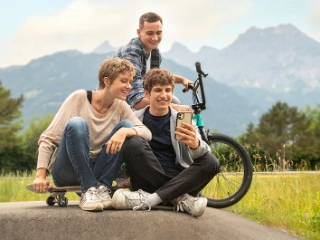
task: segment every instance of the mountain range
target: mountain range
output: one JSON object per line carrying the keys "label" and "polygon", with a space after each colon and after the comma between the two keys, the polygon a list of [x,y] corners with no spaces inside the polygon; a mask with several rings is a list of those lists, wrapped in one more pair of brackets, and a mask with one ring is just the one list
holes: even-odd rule
{"label": "mountain range", "polygon": [[[207,108],[203,113],[205,126],[213,130],[233,136],[237,136],[245,132],[247,125],[251,122],[256,123],[261,115],[267,111],[277,101],[283,101],[292,106],[304,107],[308,105],[312,107],[319,103],[320,83],[320,71],[317,67],[320,63],[320,44],[307,36],[292,25],[288,24],[264,29],[252,28],[242,34],[228,47],[220,50],[205,46],[201,48],[199,52],[193,53],[181,44],[175,43],[169,51],[164,53],[161,67],[192,80],[197,78],[194,65],[196,61],[201,62],[203,71],[209,75],[204,81],[205,90],[207,101]],[[116,48],[106,41],[94,49],[92,53],[86,54],[73,50],[61,52],[35,59],[23,66],[14,66],[6,68],[0,68],[0,78],[4,87],[11,90],[13,96],[24,95],[23,115],[26,126],[32,116],[42,116],[48,113],[55,113],[61,104],[72,91],[79,89],[95,90],[98,84],[97,75],[100,63],[106,58],[110,58]],[[182,86],[177,85],[175,94],[183,104],[191,104],[191,93],[182,93]]]}
{"label": "mountain range", "polygon": [[302,88],[306,91],[310,91],[314,89],[320,89],[320,68],[318,67],[320,63],[320,44],[306,35],[290,24],[262,29],[253,27],[238,37],[229,47],[219,50],[208,47],[202,47],[198,53],[192,53],[186,48],[179,43],[174,44],[170,51],[163,54],[165,57],[173,60],[184,66],[193,67],[193,61],[196,59],[201,62],[204,68],[219,81],[234,87],[248,88],[258,88],[278,92],[283,92],[294,91]]}

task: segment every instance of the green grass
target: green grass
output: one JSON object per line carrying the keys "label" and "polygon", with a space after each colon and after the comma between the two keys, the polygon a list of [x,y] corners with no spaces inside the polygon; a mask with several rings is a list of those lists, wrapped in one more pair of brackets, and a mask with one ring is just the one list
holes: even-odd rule
{"label": "green grass", "polygon": [[226,209],[233,212],[266,225],[278,228],[306,239],[310,239],[315,240],[320,238],[320,174],[301,174],[297,175],[254,175],[251,187],[246,196],[238,203]]}
{"label": "green grass", "polygon": [[[234,212],[245,217],[266,225],[278,228],[301,237],[304,239],[316,240],[320,240],[320,174],[301,174],[297,175],[254,175],[251,187],[246,196],[235,205],[225,209],[225,210]],[[47,199],[48,194],[38,194],[30,192],[26,189],[26,185],[30,183],[34,180],[34,174],[31,176],[0,176],[0,202],[38,201]],[[68,200],[79,200],[79,197],[74,193],[67,193]]]}
{"label": "green grass", "polygon": [[[31,192],[30,191],[26,189],[26,185],[32,183],[34,179],[35,174],[28,176],[27,175],[19,176],[8,175],[4,176],[0,176],[0,202],[8,202],[31,201],[35,201],[44,200],[44,202],[49,195],[47,194],[39,194]],[[79,200],[80,198],[74,193],[67,193],[66,196],[69,200]],[[51,178],[47,178],[51,181],[52,183]]]}

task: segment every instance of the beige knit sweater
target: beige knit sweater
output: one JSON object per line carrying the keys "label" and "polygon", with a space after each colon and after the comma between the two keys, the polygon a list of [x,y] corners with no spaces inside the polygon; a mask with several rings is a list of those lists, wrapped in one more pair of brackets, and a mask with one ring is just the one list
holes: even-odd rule
{"label": "beige knit sweater", "polygon": [[89,127],[90,141],[90,149],[89,158],[96,158],[101,151],[110,133],[119,122],[126,119],[132,121],[135,126],[133,129],[135,129],[137,133],[148,141],[151,140],[151,133],[148,128],[144,126],[141,122],[135,115],[129,106],[126,102],[116,98],[111,106],[105,114],[98,113],[91,105],[87,99],[87,92],[84,90],[78,90],[69,95],[62,105],[49,126],[41,135],[38,142],[39,146],[39,150],[37,168],[45,168],[51,170],[54,163],[57,151],[61,138],[63,132],[67,122],[70,118],[78,116],[83,118],[87,123]]}

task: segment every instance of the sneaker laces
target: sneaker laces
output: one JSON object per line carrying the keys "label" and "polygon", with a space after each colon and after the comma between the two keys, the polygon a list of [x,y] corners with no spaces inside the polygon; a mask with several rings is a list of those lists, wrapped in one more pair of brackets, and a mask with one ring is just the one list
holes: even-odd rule
{"label": "sneaker laces", "polygon": [[85,194],[85,198],[86,200],[88,196],[88,200],[92,200],[94,201],[99,199],[99,194],[97,190],[98,189],[90,189],[92,188],[88,189],[86,193]]}
{"label": "sneaker laces", "polygon": [[140,200],[141,202],[138,206],[134,206],[133,209],[135,211],[141,209],[143,209],[144,205],[148,206],[148,209],[144,209],[144,210],[149,211],[151,210],[151,206],[147,203],[145,201],[147,197],[141,189],[140,189],[136,192],[138,192],[140,196]]}
{"label": "sneaker laces", "polygon": [[111,195],[111,190],[108,188],[104,186],[99,188],[100,192],[101,199],[102,198],[106,198],[111,200],[110,193]]}
{"label": "sneaker laces", "polygon": [[180,211],[183,212],[184,212],[184,210],[183,206],[187,207],[188,210],[191,211],[190,205],[194,204],[191,202],[195,202],[198,198],[193,198],[191,201],[190,196],[189,198],[187,194],[185,194],[177,198],[177,202],[176,205],[175,205],[173,210],[176,212]]}

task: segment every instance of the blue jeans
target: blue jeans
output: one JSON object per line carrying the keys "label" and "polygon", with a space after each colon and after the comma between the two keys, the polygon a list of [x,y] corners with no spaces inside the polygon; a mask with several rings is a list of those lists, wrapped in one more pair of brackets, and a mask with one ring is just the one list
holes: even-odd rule
{"label": "blue jeans", "polygon": [[[107,154],[105,144],[102,148],[100,153],[96,159],[89,159],[90,143],[90,139],[88,126],[85,120],[80,117],[74,117],[68,121],[62,135],[56,159],[53,166],[52,173],[54,184],[57,186],[71,186],[80,185],[83,192],[84,192],[89,188],[93,186],[98,186],[102,184],[109,188],[111,188],[113,180],[121,165],[124,161],[120,158],[123,148],[115,154]],[[118,124],[112,131],[106,140],[106,142],[121,128],[130,128],[135,125],[129,120],[121,120]]]}

